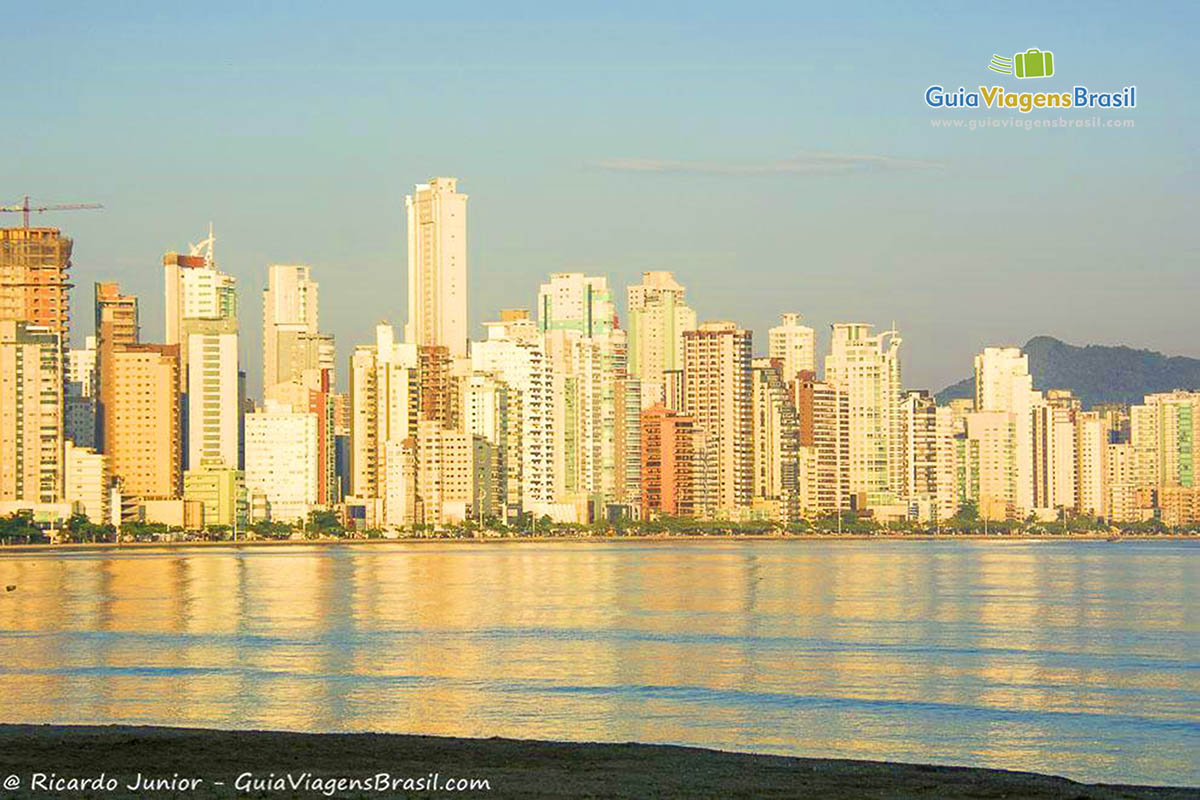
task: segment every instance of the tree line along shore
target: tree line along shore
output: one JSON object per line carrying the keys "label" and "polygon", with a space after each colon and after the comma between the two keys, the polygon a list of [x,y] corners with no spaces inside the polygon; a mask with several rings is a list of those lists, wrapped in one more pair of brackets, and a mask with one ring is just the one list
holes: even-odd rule
{"label": "tree line along shore", "polygon": [[18,513],[0,519],[0,545],[78,545],[331,542],[463,540],[562,540],[740,538],[1092,538],[1177,538],[1200,537],[1200,527],[1169,527],[1155,519],[1115,527],[1093,517],[1075,516],[1052,522],[984,520],[969,508],[944,522],[920,525],[900,522],[882,523],[849,512],[811,521],[803,520],[787,524],[771,521],[724,521],[683,518],[665,518],[643,521],[616,520],[590,524],[558,523],[547,517],[513,525],[491,518],[438,527],[423,525],[389,529],[353,529],[344,527],[333,512],[313,512],[304,523],[257,522],[238,530],[223,525],[200,530],[188,530],[159,523],[125,522],[118,531],[113,525],[95,525],[81,515],[72,516],[61,529],[52,532],[39,527],[29,514]]}

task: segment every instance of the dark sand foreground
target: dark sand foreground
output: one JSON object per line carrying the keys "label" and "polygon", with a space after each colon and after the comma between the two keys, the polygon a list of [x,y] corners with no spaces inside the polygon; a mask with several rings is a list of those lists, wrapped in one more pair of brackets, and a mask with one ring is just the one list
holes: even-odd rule
{"label": "dark sand foreground", "polygon": [[[445,797],[451,792],[349,790],[323,794],[324,784],[306,790],[259,788],[238,792],[239,775],[254,773],[250,780],[316,777],[325,781],[337,777],[366,778],[382,772],[399,779],[428,777],[487,779],[491,790],[458,792],[454,795],[531,798],[571,797],[708,798],[749,797],[878,798],[1197,798],[1196,789],[1084,784],[1031,773],[844,760],[812,759],[728,753],[693,748],[631,744],[576,744],[500,739],[465,739],[394,735],[202,731],[164,728],[0,725],[0,798],[271,797]],[[117,778],[117,790],[31,787],[34,773],[54,774],[54,780]],[[203,779],[196,787],[146,791],[128,788],[139,773],[161,778]]]}

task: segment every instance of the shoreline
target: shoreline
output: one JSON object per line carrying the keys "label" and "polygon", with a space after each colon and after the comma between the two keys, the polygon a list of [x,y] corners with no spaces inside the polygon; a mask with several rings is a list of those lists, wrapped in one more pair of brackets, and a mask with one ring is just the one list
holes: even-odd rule
{"label": "shoreline", "polygon": [[765,535],[753,534],[653,534],[530,536],[433,537],[360,538],[330,537],[308,539],[256,539],[134,542],[93,542],[0,544],[0,554],[8,552],[74,552],[100,550],[140,550],[190,548],[236,548],[307,546],[371,546],[391,544],[427,544],[488,545],[561,542],[589,544],[623,542],[683,542],[776,541],[780,542],[871,541],[922,541],[1022,542],[1053,541],[1127,542],[1161,540],[1200,541],[1200,535],[1166,533],[1125,535],[1097,532],[1072,534],[886,534],[849,533]]}
{"label": "shoreline", "polygon": [[[101,774],[115,786],[103,792],[64,789],[54,796],[124,798],[180,795],[177,791],[139,791],[137,780],[174,780],[191,797],[222,798],[245,796],[234,787],[248,775],[261,779],[309,775],[308,788],[250,792],[255,796],[308,797],[411,797],[410,790],[343,790],[330,795],[317,788],[339,778],[365,780],[382,773],[401,779],[425,778],[486,780],[490,788],[455,793],[477,797],[816,797],[832,799],[866,797],[915,798],[919,797],[1028,798],[1038,800],[1195,797],[1196,788],[1078,782],[1057,776],[997,769],[842,759],[760,755],[681,746],[628,743],[579,743],[493,738],[488,739],[364,733],[330,734],[153,727],[0,724],[0,774],[8,775],[3,798],[33,798],[47,794],[31,786],[35,773],[54,774],[60,779],[93,779]],[[417,789],[420,796],[441,794]]]}

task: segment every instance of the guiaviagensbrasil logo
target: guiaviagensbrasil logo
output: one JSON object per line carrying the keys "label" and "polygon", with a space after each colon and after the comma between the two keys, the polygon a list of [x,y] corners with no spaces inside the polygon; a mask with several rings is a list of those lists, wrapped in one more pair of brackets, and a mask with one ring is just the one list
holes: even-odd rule
{"label": "guiaviagensbrasil logo", "polygon": [[[1025,114],[1044,109],[1131,109],[1136,107],[1136,85],[1131,85],[1112,91],[1093,91],[1084,85],[1076,84],[1067,90],[1030,92],[1026,91],[1007,91],[1002,85],[979,86],[977,90],[967,90],[963,85],[954,90],[948,90],[938,83],[926,88],[925,99],[927,106],[938,110],[980,108],[999,110],[1010,109]],[[1053,51],[1031,47],[1010,57],[993,54],[988,66],[989,71],[1021,79],[1043,79],[1055,77],[1057,65]]]}
{"label": "guiaviagensbrasil logo", "polygon": [[1017,53],[1012,58],[1008,58],[993,54],[989,67],[992,71],[1004,74],[1014,74],[1018,79],[1051,77],[1054,73],[1053,53],[1049,51],[1042,51],[1037,48],[1031,48],[1023,53]]}

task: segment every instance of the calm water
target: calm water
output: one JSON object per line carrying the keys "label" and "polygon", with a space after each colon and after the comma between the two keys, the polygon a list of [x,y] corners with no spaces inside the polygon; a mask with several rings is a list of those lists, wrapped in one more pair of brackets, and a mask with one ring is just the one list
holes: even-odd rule
{"label": "calm water", "polygon": [[994,766],[1043,771],[1084,779],[1200,785],[1200,546],[1194,543],[789,542],[445,544],[35,554],[0,552],[0,583],[19,586],[0,598],[0,717],[5,721],[158,724],[685,743],[748,751]]}

